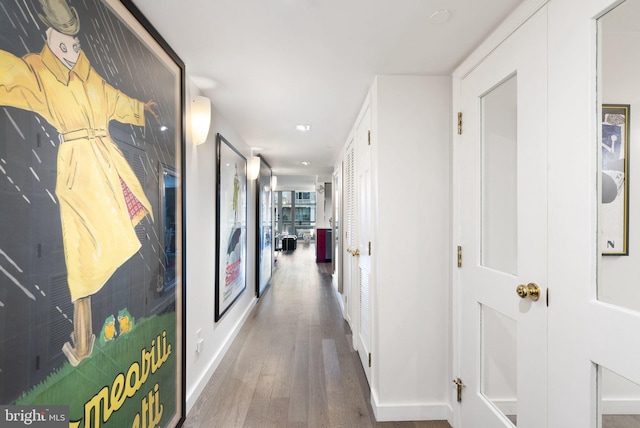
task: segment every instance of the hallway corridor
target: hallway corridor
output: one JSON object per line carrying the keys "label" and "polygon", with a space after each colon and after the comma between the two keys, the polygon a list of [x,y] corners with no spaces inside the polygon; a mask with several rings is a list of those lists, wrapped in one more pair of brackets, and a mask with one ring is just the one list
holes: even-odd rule
{"label": "hallway corridor", "polygon": [[[260,300],[187,417],[185,428],[213,427],[217,428],[246,427],[380,427],[450,428],[446,421],[376,423],[370,404],[369,388],[357,355],[350,346],[350,330],[343,318],[333,292],[329,272],[330,264],[315,264],[315,245],[301,242],[295,251],[278,255],[271,286]],[[253,294],[253,283],[245,291]]]}

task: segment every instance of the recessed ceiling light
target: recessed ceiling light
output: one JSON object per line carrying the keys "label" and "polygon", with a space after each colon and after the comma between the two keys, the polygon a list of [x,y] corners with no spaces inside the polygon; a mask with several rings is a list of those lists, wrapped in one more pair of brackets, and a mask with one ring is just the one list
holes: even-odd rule
{"label": "recessed ceiling light", "polygon": [[310,164],[310,162],[308,161],[302,161],[301,164],[305,166],[309,166]]}
{"label": "recessed ceiling light", "polygon": [[300,124],[296,125],[296,130],[304,132],[309,131],[310,131],[311,127],[309,124]]}
{"label": "recessed ceiling light", "polygon": [[448,22],[450,19],[452,14],[450,13],[452,12],[447,9],[440,9],[431,14],[430,18],[429,16],[429,21],[434,24],[442,24]]}

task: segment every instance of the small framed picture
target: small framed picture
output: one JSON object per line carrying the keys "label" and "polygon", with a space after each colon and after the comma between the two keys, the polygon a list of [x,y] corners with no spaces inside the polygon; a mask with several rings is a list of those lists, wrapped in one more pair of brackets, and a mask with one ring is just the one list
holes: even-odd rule
{"label": "small framed picture", "polygon": [[602,251],[602,255],[628,255],[629,169],[629,139],[630,105],[618,104],[607,104],[602,106],[601,173],[601,189],[602,197],[600,211],[600,228]]}

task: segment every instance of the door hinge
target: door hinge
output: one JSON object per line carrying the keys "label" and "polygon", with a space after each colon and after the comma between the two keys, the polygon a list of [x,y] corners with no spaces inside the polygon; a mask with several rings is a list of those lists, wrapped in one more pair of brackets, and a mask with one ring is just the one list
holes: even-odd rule
{"label": "door hinge", "polygon": [[461,135],[462,133],[462,112],[458,112],[457,120],[459,121],[457,123],[458,127],[458,135]]}
{"label": "door hinge", "polygon": [[370,352],[368,355],[368,366],[371,367],[372,365],[372,355]]}
{"label": "door hinge", "polygon": [[368,145],[371,145],[371,132],[372,131],[368,130]]}
{"label": "door hinge", "polygon": [[466,387],[465,386],[460,378],[457,378],[453,380],[453,382],[457,388],[457,402],[461,402],[462,400],[462,388]]}
{"label": "door hinge", "polygon": [[463,247],[459,246],[457,248],[457,267],[460,268],[462,267],[462,248]]}
{"label": "door hinge", "polygon": [[371,253],[371,243],[369,240],[368,245],[368,254],[370,257]]}

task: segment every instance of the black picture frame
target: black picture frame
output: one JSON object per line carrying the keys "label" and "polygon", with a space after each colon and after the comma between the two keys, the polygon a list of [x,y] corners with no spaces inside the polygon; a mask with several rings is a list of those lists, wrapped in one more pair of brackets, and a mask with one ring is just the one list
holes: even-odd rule
{"label": "black picture frame", "polygon": [[[144,423],[176,428],[184,423],[186,410],[185,325],[185,205],[184,201],[185,135],[185,64],[130,0],[67,0],[51,3],[57,11],[47,13],[38,0],[19,2],[4,2],[0,14],[0,86],[7,83],[18,69],[26,72],[11,91],[0,91],[0,132],[7,137],[0,140],[4,172],[16,185],[0,189],[0,218],[9,232],[0,237],[0,246],[12,262],[2,265],[0,306],[0,390],[0,404],[27,412],[31,408],[60,407],[69,426],[136,426]],[[65,63],[57,48],[69,53],[79,40],[77,61]],[[85,281],[93,287],[81,290],[76,285]],[[166,239],[169,228],[171,233],[170,251]],[[171,174],[171,181],[163,182],[164,173]]]}
{"label": "black picture frame", "polygon": [[272,177],[272,169],[268,162],[259,154],[260,162],[259,174],[257,179],[256,204],[256,284],[255,292],[258,299],[262,296],[270,285],[273,273],[274,257],[273,216],[274,208],[273,204]]}
{"label": "black picture frame", "polygon": [[218,133],[216,137],[217,165],[217,193],[216,216],[217,220],[216,233],[216,256],[215,309],[215,323],[225,315],[246,289],[247,281],[247,160],[231,143]]}
{"label": "black picture frame", "polygon": [[601,203],[599,212],[602,249],[602,255],[613,256],[627,256],[629,252],[629,160],[630,104],[604,104],[602,108],[601,127],[602,136],[601,141]]}

